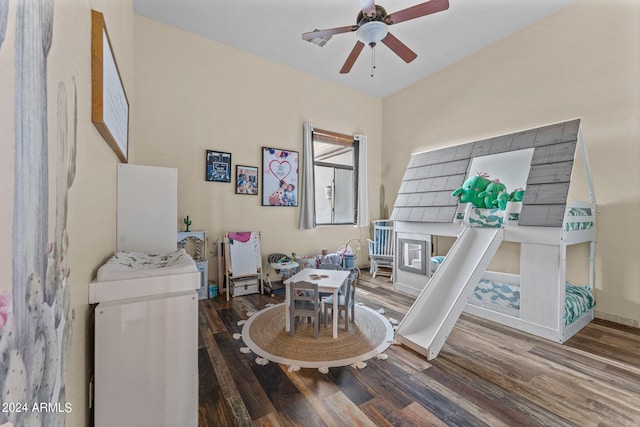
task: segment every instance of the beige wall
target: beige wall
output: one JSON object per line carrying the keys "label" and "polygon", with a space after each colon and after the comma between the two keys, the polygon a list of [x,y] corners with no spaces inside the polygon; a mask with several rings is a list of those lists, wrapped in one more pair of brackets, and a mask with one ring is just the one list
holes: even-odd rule
{"label": "beige wall", "polygon": [[[177,168],[179,183],[178,229],[184,230],[183,218],[188,214],[192,221],[191,230],[207,230],[209,238],[210,279],[215,279],[215,259],[211,253],[216,239],[221,238],[224,232],[253,230],[261,232],[263,256],[275,252],[306,254],[316,254],[324,247],[336,249],[352,237],[358,237],[365,244],[370,230],[346,226],[320,227],[312,231],[298,231],[299,208],[261,207],[261,197],[235,194],[234,183],[205,182],[205,150],[209,149],[232,153],[233,173],[237,164],[262,167],[261,146],[298,151],[302,160],[302,122],[309,121],[316,127],[348,134],[362,133],[368,136],[371,198],[370,202],[372,217],[376,218],[379,203],[382,101],[258,57],[194,35],[140,16],[136,16],[135,29],[137,114],[136,119],[136,163]],[[357,260],[367,263],[366,248]]]}
{"label": "beige wall", "polygon": [[[53,43],[48,62],[50,122],[55,121],[55,89],[60,81],[69,89],[76,80],[78,105],[77,173],[69,194],[68,224],[71,307],[75,315],[65,399],[74,406],[66,425],[79,426],[87,424],[88,317],[88,284],[100,264],[115,250],[115,181],[117,158],[95,129],[90,118],[90,7],[103,11],[131,107],[130,160],[136,163],[179,168],[179,219],[190,214],[194,229],[206,229],[213,240],[229,230],[253,229],[263,231],[263,254],[274,251],[316,253],[320,247],[337,247],[353,236],[365,241],[369,231],[346,227],[325,227],[312,231],[297,231],[298,208],[261,208],[258,197],[234,195],[233,185],[204,182],[204,151],[209,148],[233,153],[233,164],[261,166],[260,147],[264,145],[300,151],[302,122],[309,121],[320,127],[346,133],[363,133],[369,136],[369,167],[372,220],[390,212],[407,160],[412,152],[470,141],[581,116],[601,213],[598,231],[597,283],[598,315],[636,325],[640,322],[640,289],[637,284],[640,268],[635,259],[640,250],[635,224],[640,203],[639,179],[640,97],[637,77],[640,73],[639,4],[632,0],[609,2],[585,0],[383,101],[134,15],[130,0],[60,0],[55,3]],[[0,187],[3,202],[0,206],[0,228],[4,236],[11,236],[13,179],[13,103],[4,101],[0,105]],[[0,92],[5,100],[13,99],[14,35],[16,1],[11,0],[6,40],[0,50]],[[10,291],[11,272],[6,261],[0,270],[0,292]],[[12,255],[11,238],[0,242],[0,256],[7,261]],[[50,128],[50,147],[55,147],[55,131]],[[51,176],[57,166],[51,158]]]}
{"label": "beige wall", "polygon": [[[68,210],[67,229],[69,241],[67,266],[71,269],[68,284],[70,288],[73,331],[66,380],[66,401],[72,405],[72,411],[67,415],[66,426],[85,426],[88,421],[88,368],[89,364],[88,329],[89,321],[88,286],[97,268],[115,249],[115,177],[118,160],[91,122],[91,59],[90,55],[91,7],[103,12],[132,110],[134,102],[133,77],[133,8],[131,0],[59,0],[55,2],[52,44],[47,63],[48,73],[48,98],[50,211],[49,242],[53,239],[53,220],[55,213],[55,176],[59,166],[56,151],[57,95],[59,82],[66,86],[68,106],[72,105],[74,81],[77,89],[77,151],[75,180],[68,194]],[[11,274],[13,203],[14,110],[13,105],[15,53],[15,26],[17,2],[10,0],[8,36],[0,50],[0,92],[3,100],[0,104],[0,132],[3,136],[0,148],[0,182],[3,203],[0,208],[0,229],[5,237],[0,244],[0,254],[3,260],[0,278],[0,292],[11,291]],[[68,111],[70,121],[73,115],[71,106]]]}
{"label": "beige wall", "polygon": [[[88,284],[95,276],[96,270],[115,251],[116,175],[118,158],[98,132],[91,120],[90,18],[92,8],[103,13],[116,60],[130,105],[130,128],[135,129],[133,121],[135,109],[133,31],[133,9],[132,0],[93,0],[89,2],[77,0],[65,0],[55,2],[61,13],[56,10],[54,35],[60,35],[60,47],[66,51],[57,58],[52,50],[50,65],[69,76],[76,76],[78,88],[78,113],[77,168],[75,180],[69,194],[69,257],[71,265],[72,306],[75,310],[75,317],[69,373],[67,383],[67,400],[74,404],[74,411],[68,415],[67,426],[86,426],[89,415],[88,406],[88,363],[92,364],[91,351],[87,337],[92,336],[88,298]],[[135,146],[134,133],[130,130],[129,146]]]}
{"label": "beige wall", "polygon": [[[384,100],[383,105],[383,148],[382,179],[386,194],[385,203],[392,208],[410,153],[473,141],[579,117],[590,160],[597,201],[602,208],[598,217],[596,291],[598,317],[640,326],[640,265],[637,261],[640,245],[636,226],[640,204],[640,169],[637,164],[640,157],[640,29],[640,3],[634,0],[607,2],[596,0],[582,0],[576,4]],[[586,194],[583,175],[576,173],[573,178],[571,196]]]}

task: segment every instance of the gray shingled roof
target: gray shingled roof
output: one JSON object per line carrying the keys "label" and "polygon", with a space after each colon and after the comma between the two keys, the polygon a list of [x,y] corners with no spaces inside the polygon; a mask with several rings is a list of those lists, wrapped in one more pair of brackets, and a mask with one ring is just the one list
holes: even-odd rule
{"label": "gray shingled roof", "polygon": [[460,145],[414,154],[410,158],[391,216],[391,220],[418,222],[452,222],[458,205],[458,198],[450,196],[452,192],[463,185],[472,158],[486,155],[531,148],[534,148],[519,225],[524,226],[535,226],[558,227],[562,226],[577,142],[580,119],[574,120]]}

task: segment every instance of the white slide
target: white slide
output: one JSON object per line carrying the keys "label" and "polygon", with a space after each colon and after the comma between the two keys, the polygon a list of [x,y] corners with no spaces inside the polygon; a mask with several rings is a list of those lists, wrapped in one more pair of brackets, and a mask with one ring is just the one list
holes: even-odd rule
{"label": "white slide", "polygon": [[437,356],[467,303],[468,298],[481,278],[503,239],[503,228],[472,228],[466,227],[459,236],[441,265],[436,271],[405,316],[396,332],[396,340],[425,356],[430,360]]}

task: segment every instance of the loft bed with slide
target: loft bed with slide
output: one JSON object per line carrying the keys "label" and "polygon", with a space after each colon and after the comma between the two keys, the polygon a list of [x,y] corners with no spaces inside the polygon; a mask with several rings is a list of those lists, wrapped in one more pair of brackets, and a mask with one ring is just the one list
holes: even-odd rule
{"label": "loft bed with slide", "polygon": [[[580,129],[581,120],[577,119],[516,133],[412,155],[390,218],[394,221],[396,237],[396,258],[394,285],[396,289],[418,297],[397,329],[397,340],[431,359],[437,355],[462,311],[560,343],[566,341],[594,318],[596,204],[586,151]],[[507,270],[517,270],[519,274],[486,270],[501,246],[520,252],[519,264]],[[588,253],[588,260],[576,260],[589,272],[576,274],[588,283],[568,279],[567,249],[584,244],[589,249],[575,251],[581,255]],[[568,201],[570,182],[585,179],[586,201]],[[446,255],[431,256],[432,242],[438,241],[439,235],[456,239]],[[509,265],[508,257],[496,260]],[[571,190],[572,197],[582,189]]]}

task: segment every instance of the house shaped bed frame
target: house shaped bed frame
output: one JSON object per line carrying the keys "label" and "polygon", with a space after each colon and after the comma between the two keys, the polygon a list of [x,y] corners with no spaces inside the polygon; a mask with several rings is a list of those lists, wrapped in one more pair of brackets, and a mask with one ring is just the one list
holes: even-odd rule
{"label": "house shaped bed frame", "polygon": [[[594,318],[593,302],[596,204],[586,151],[582,138],[579,119],[564,122],[488,139],[411,155],[390,219],[395,220],[396,240],[396,271],[394,285],[396,289],[416,295],[417,299],[397,329],[396,340],[431,359],[437,355],[462,311],[548,339],[563,343]],[[530,162],[523,201],[507,207],[502,226],[498,228],[473,228],[470,216],[474,210],[452,195],[468,178],[481,171],[471,170],[475,158],[514,151],[528,150]],[[589,283],[570,287],[566,279],[567,245],[589,244]],[[520,243],[520,275],[485,271],[502,241]],[[567,202],[575,159],[582,158],[588,193],[588,201]],[[428,257],[433,236],[458,237],[446,257]],[[415,259],[410,263],[402,259],[412,250],[416,251],[416,242],[423,242],[423,263]],[[581,310],[571,298],[575,291],[584,294],[585,304]],[[489,299],[483,293],[492,292],[500,290]]]}

